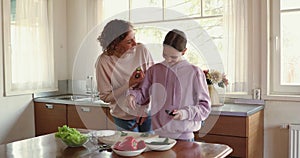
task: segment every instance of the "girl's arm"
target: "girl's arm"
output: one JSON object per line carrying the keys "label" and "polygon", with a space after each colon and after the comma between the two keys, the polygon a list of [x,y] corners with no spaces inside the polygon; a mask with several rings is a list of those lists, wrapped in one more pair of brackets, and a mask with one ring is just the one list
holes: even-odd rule
{"label": "girl's arm", "polygon": [[196,96],[193,96],[195,105],[186,106],[182,109],[177,110],[172,113],[178,115],[173,117],[175,118],[173,119],[184,120],[202,121],[207,118],[211,111],[211,104],[209,95],[208,88],[206,81],[206,78],[203,72],[199,69],[197,69],[194,80],[193,85],[194,89],[194,93],[192,93]]}
{"label": "girl's arm", "polygon": [[151,85],[151,71],[152,70],[148,69],[143,80],[139,85],[138,87],[134,89],[130,89],[127,94],[128,97],[134,98],[136,103],[142,105],[146,105],[149,101],[150,94],[149,93],[149,89]]}

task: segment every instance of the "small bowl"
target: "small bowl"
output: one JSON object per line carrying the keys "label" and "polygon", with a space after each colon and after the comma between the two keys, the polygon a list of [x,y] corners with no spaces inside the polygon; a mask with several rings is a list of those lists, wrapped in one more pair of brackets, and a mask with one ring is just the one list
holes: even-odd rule
{"label": "small bowl", "polygon": [[144,147],[146,148],[130,151],[123,151],[115,149],[113,145],[112,147],[112,150],[118,155],[128,157],[135,156],[139,155],[145,151],[147,147]]}

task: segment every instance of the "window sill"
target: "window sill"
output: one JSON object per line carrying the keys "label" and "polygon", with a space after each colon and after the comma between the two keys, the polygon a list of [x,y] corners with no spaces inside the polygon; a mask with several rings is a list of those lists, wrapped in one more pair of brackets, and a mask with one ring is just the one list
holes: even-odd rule
{"label": "window sill", "polygon": [[[282,95],[276,94],[278,95],[272,94],[268,94],[270,95],[263,95],[261,96],[261,100],[268,101],[285,101],[300,102],[300,95]],[[251,101],[252,97],[251,95],[240,94],[240,95],[227,94],[229,95],[225,95],[225,100],[243,99],[250,99]],[[224,97],[223,95],[222,97]]]}
{"label": "window sill", "polygon": [[[263,95],[261,96],[261,100],[268,101],[285,101],[300,102],[300,95],[288,95],[270,94],[268,95]],[[237,99],[241,99],[252,100],[252,96],[251,95],[243,94],[226,94],[224,95],[220,95],[221,98],[225,99],[225,102],[231,102],[233,100]]]}
{"label": "window sill", "polygon": [[298,95],[277,95],[271,94],[273,95],[263,95],[262,98],[263,100],[268,101],[294,101],[299,102],[300,100],[300,96]]}

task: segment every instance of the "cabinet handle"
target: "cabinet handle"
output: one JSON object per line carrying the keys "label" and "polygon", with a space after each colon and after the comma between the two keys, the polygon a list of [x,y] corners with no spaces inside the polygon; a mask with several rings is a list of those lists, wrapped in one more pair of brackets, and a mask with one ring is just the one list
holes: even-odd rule
{"label": "cabinet handle", "polygon": [[53,109],[53,107],[54,109],[53,104],[47,104],[44,106],[48,109]]}
{"label": "cabinet handle", "polygon": [[86,107],[81,107],[81,110],[84,112],[90,112],[90,108]]}

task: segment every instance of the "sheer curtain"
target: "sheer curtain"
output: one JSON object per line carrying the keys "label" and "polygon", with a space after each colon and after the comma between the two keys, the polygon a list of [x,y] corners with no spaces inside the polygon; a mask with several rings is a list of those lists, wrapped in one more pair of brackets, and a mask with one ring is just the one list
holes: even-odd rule
{"label": "sheer curtain", "polygon": [[54,62],[52,42],[50,34],[50,29],[48,23],[48,4],[47,0],[16,0],[16,10],[15,21],[11,20],[11,81],[10,90],[12,93],[17,92],[21,93],[28,92],[35,92],[43,90],[51,90],[55,89],[54,68]]}
{"label": "sheer curtain", "polygon": [[225,72],[227,72],[227,76],[231,84],[228,87],[228,92],[240,92],[244,93],[248,91],[247,77],[248,71],[248,60],[247,62],[248,54],[248,27],[247,29],[248,24],[248,20],[247,7],[248,7],[247,0],[225,0],[224,11],[224,26],[225,30],[224,37],[225,41],[224,45],[224,49],[226,56],[224,61]]}

